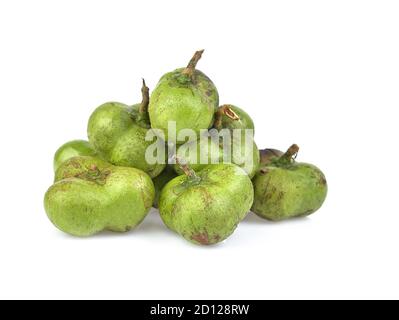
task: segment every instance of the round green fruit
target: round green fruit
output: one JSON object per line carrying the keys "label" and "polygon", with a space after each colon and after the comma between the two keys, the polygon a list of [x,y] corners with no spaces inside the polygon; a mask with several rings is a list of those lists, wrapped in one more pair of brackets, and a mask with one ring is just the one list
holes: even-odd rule
{"label": "round green fruit", "polygon": [[48,190],[45,195],[44,204],[47,215],[53,224],[62,231],[75,236],[89,236],[104,230],[119,232],[125,232],[138,225],[145,217],[152,205],[154,198],[154,187],[150,177],[142,171],[134,168],[113,166],[97,158],[89,157],[73,157],[63,163],[56,172],[55,182]]}
{"label": "round green fruit", "polygon": [[182,165],[182,170],[186,173],[171,180],[163,189],[160,198],[159,208],[161,217],[168,228],[176,232],[189,241],[196,244],[209,245],[223,241],[232,234],[241,220],[245,217],[253,202],[253,187],[251,181],[242,169],[233,164],[219,164],[205,167],[202,171],[196,173],[186,165]]}
{"label": "round green fruit", "polygon": [[73,157],[78,156],[96,156],[96,152],[89,143],[88,141],[82,140],[72,140],[62,145],[55,153],[53,163],[54,171],[56,171],[61,164],[67,160]]}
{"label": "round green fruit", "polygon": [[269,164],[264,165],[253,179],[255,195],[252,211],[258,215],[269,220],[277,221],[295,217],[306,216],[311,214],[318,210],[322,205],[327,195],[327,183],[324,174],[316,167],[310,164],[294,162],[293,158],[297,153],[299,149],[297,145],[292,145],[286,153],[279,157],[274,157]]}
{"label": "round green fruit", "polygon": [[177,138],[183,129],[193,129],[198,136],[201,129],[207,129],[212,126],[214,114],[218,106],[219,98],[217,90],[214,84],[205,74],[200,71],[195,69],[197,63],[201,57],[203,50],[196,52],[186,68],[177,69],[162,76],[154,91],[152,92],[149,107],[149,114],[152,128],[160,129],[165,140],[180,144],[185,141],[176,141],[168,135],[168,126],[169,122],[175,122]]}
{"label": "round green fruit", "polygon": [[142,170],[149,174],[152,178],[160,174],[163,170],[166,162],[151,164],[145,158],[147,148],[154,143],[151,141],[146,141],[145,137],[151,128],[148,116],[149,90],[143,79],[142,94],[143,98],[141,103],[131,106],[116,102],[109,102],[102,105],[95,110],[91,116],[88,123],[88,135],[90,143],[103,159],[115,165],[119,166],[134,167]]}
{"label": "round green fruit", "polygon": [[[224,143],[223,138],[221,137],[217,139],[200,139],[196,141],[192,141],[184,144],[178,147],[176,154],[178,158],[185,159],[193,170],[198,171],[209,165],[220,163],[232,163],[238,165],[247,173],[250,178],[254,176],[258,169],[260,160],[259,151],[252,137],[248,137],[247,141],[243,133],[240,139],[231,135],[230,143]],[[183,173],[181,169],[178,165],[174,165],[175,171],[179,174]]]}

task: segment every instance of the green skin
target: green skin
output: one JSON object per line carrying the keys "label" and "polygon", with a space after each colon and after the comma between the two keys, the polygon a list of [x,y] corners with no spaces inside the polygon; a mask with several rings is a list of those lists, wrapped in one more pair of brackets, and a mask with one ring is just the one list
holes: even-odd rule
{"label": "green skin", "polygon": [[160,215],[167,227],[176,232],[189,241],[196,244],[209,245],[223,241],[233,233],[239,223],[247,214],[252,204],[254,195],[251,181],[241,168],[232,164],[220,164],[206,167],[196,175],[191,169],[184,168],[186,174],[176,177],[167,184],[162,191],[159,205]]}
{"label": "green skin", "polygon": [[259,216],[274,221],[278,221],[296,217],[308,216],[318,210],[322,205],[327,195],[327,184],[325,176],[318,168],[313,165],[304,163],[297,163],[292,158],[292,154],[287,151],[286,155],[272,159],[270,163],[263,166],[259,173],[254,177],[253,182],[255,193],[255,199],[251,210]]}
{"label": "green skin", "polygon": [[80,156],[96,156],[96,152],[89,143],[88,141],[82,140],[72,140],[62,145],[55,153],[53,162],[54,172],[58,169],[61,164],[67,160],[73,157]]}
{"label": "green skin", "polygon": [[233,105],[228,104],[219,107],[216,113],[215,118],[214,127],[219,130],[224,128],[229,129],[250,129],[254,130],[254,123],[250,116],[242,109],[238,107]]}
{"label": "green skin", "polygon": [[171,180],[178,176],[171,166],[167,165],[164,171],[159,175],[155,178],[153,180],[154,185],[155,189],[155,197],[153,206],[158,209],[159,204],[159,200],[161,192],[164,187],[170,180]]}
{"label": "green skin", "polygon": [[48,190],[45,195],[44,204],[47,215],[53,224],[62,231],[71,235],[83,237],[93,235],[101,231],[106,230],[117,232],[125,232],[136,226],[144,219],[152,205],[155,193],[153,184],[150,177],[140,169],[113,166],[100,159],[92,157],[74,157],[61,164],[56,173],[55,182]]}
{"label": "green skin", "polygon": [[259,169],[261,169],[266,165],[270,164],[273,160],[273,159],[281,157],[284,153],[282,151],[275,149],[262,149],[264,150],[259,150],[260,158],[260,164]]}
{"label": "green skin", "polygon": [[[164,136],[165,140],[173,140],[168,135],[168,122],[173,120],[176,124],[176,131],[177,137],[182,129],[191,129],[195,131],[198,137],[201,129],[207,129],[211,127],[213,122],[214,114],[218,106],[219,98],[217,90],[214,84],[205,74],[198,70],[195,70],[195,66],[201,56],[194,57],[186,68],[180,68],[166,74],[162,77],[151,95],[149,107],[149,115],[152,127],[161,130]],[[178,145],[185,141],[176,141]]]}
{"label": "green skin", "polygon": [[[201,140],[190,142],[180,146],[177,150],[177,158],[186,159],[187,162],[194,171],[199,171],[208,165],[214,163],[225,163],[223,159],[224,157],[224,153],[223,142],[215,142],[213,139]],[[236,142],[234,141],[231,149],[232,153],[231,159],[233,163],[239,165],[247,174],[251,178],[255,175],[258,169],[260,158],[258,149],[255,143],[252,139],[252,153],[245,151],[249,148],[242,137],[241,142],[241,146]],[[201,154],[206,155],[208,160],[206,164],[201,164],[200,157]],[[242,159],[238,156],[240,155],[240,150],[243,157],[247,154],[248,159],[242,163],[238,163]],[[178,165],[174,165],[175,171],[179,174],[183,173]],[[190,152],[190,150],[195,150],[196,148],[197,152]]]}
{"label": "green skin", "polygon": [[89,141],[102,158],[111,163],[118,166],[134,167],[142,170],[147,173],[153,178],[160,174],[165,167],[165,163],[149,164],[144,157],[147,149],[154,142],[145,140],[146,135],[150,128],[147,110],[145,104],[148,106],[148,100],[143,94],[143,103],[130,106],[117,102],[108,102],[98,107],[91,116],[88,123],[88,133]]}

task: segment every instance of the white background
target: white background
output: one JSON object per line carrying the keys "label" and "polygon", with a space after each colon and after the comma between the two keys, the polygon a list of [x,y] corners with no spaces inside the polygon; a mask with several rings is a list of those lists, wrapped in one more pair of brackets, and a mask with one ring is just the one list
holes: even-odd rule
{"label": "white background", "polygon": [[[171,1],[43,1],[0,1],[0,108],[1,112],[0,235],[0,298],[129,298],[133,299],[232,298],[399,298],[399,240],[398,177],[399,39],[399,5],[397,1]],[[207,49],[198,67],[212,78],[220,91],[221,103],[232,103],[245,108],[255,119],[257,144],[261,147],[286,148],[294,142],[302,146],[298,160],[317,164],[325,173],[329,183],[329,195],[323,208],[311,218],[273,224],[250,214],[227,241],[214,247],[199,247],[188,243],[165,228],[154,210],[135,231],[121,235],[107,233],[87,239],[78,239],[62,234],[48,220],[43,208],[43,195],[53,180],[52,159],[54,151],[67,140],[86,137],[87,119],[95,107],[111,99],[131,104],[140,101],[140,79],[144,76],[152,89],[163,73],[185,65],[195,49]]]}

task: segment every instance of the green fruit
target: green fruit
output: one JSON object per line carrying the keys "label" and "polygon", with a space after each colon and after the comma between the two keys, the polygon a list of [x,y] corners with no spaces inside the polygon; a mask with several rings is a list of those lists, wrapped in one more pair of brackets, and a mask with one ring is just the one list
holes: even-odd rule
{"label": "green fruit", "polygon": [[245,111],[238,107],[233,105],[223,105],[218,108],[215,117],[214,127],[218,130],[224,129],[224,128],[233,130],[234,129],[250,129],[254,130],[254,125],[253,121],[249,115]]}
{"label": "green fruit", "polygon": [[260,157],[260,164],[259,168],[262,169],[262,167],[271,163],[273,159],[281,157],[284,153],[282,151],[275,149],[264,149],[259,151]]}
{"label": "green fruit", "polygon": [[76,236],[89,236],[104,230],[119,232],[127,231],[136,226],[143,220],[152,205],[155,193],[153,184],[149,176],[139,169],[113,166],[97,158],[89,157],[74,157],[61,164],[56,173],[55,182],[46,193],[44,201],[45,209],[49,218],[56,227],[69,234]]}
{"label": "green fruit", "polygon": [[96,156],[95,152],[91,145],[87,141],[83,140],[72,140],[62,145],[55,153],[53,163],[54,171],[56,171],[61,164],[67,160],[73,157],[78,156]]}
{"label": "green fruit", "polygon": [[165,162],[152,164],[148,163],[145,156],[147,148],[154,143],[145,139],[147,132],[151,130],[147,112],[149,100],[149,90],[143,79],[143,85],[142,90],[143,98],[142,103],[131,106],[116,102],[111,102],[103,104],[94,111],[89,120],[88,127],[88,136],[90,142],[103,159],[115,165],[121,166],[134,167],[142,170],[149,174],[151,177],[155,177],[161,173],[165,166]]}
{"label": "green fruit", "polygon": [[178,176],[177,175],[171,166],[167,165],[164,171],[159,175],[153,179],[153,181],[155,189],[155,197],[153,206],[158,209],[160,195],[162,190],[167,183],[174,178]]}
{"label": "green fruit", "polygon": [[[229,148],[226,149],[223,142],[223,138],[217,139],[203,139],[186,143],[177,148],[176,156],[180,158],[185,159],[192,169],[196,171],[200,171],[209,164],[216,163],[232,163],[238,165],[247,173],[250,178],[254,176],[258,169],[260,159],[258,149],[252,137],[247,142],[243,134],[240,139],[232,139],[230,145],[231,155],[230,157]],[[179,175],[183,173],[179,166],[175,165],[174,168]],[[201,161],[201,156],[202,154],[205,161]]]}
{"label": "green fruit", "polygon": [[169,182],[162,191],[159,204],[160,215],[167,227],[181,235],[187,240],[194,243],[206,245],[218,243],[224,240],[233,233],[240,221],[245,217],[253,202],[253,187],[251,181],[241,168],[232,164],[219,164],[206,167],[197,174],[186,165],[182,165],[185,175],[178,176]]}
{"label": "green fruit", "polygon": [[306,216],[311,214],[318,210],[322,205],[327,195],[327,184],[325,176],[318,168],[313,165],[304,163],[298,163],[293,160],[299,149],[297,145],[292,145],[286,153],[279,157],[274,157],[269,164],[264,165],[258,174],[254,177],[253,182],[255,193],[255,199],[251,210],[261,217],[271,220],[277,221],[295,217]]}
{"label": "green fruit", "polygon": [[177,69],[162,76],[157,86],[152,93],[149,108],[149,114],[152,127],[161,130],[166,140],[179,143],[184,141],[174,141],[168,134],[168,122],[173,120],[176,124],[176,131],[178,136],[182,129],[193,129],[198,136],[201,129],[207,129],[212,126],[214,114],[219,102],[217,89],[211,80],[205,74],[200,71],[195,69],[197,63],[201,57],[203,51],[197,51],[186,68]]}

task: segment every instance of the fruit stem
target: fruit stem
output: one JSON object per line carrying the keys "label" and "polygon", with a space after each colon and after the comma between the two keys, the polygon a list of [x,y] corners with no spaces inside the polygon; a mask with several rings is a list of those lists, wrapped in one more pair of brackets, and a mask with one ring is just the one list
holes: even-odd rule
{"label": "fruit stem", "polygon": [[287,161],[291,161],[297,154],[299,150],[299,146],[295,144],[292,144],[287,151],[282,155],[280,159],[287,160]]}
{"label": "fruit stem", "polygon": [[196,175],[195,171],[190,168],[188,164],[183,161],[179,157],[175,157],[176,163],[179,167],[190,180],[200,180],[200,178]]}
{"label": "fruit stem", "polygon": [[142,94],[142,101],[139,108],[139,113],[142,114],[147,114],[148,110],[149,100],[149,88],[147,87],[144,79],[142,79],[142,86],[141,90]]}
{"label": "fruit stem", "polygon": [[224,115],[234,121],[240,120],[240,117],[235,113],[231,107],[231,105],[225,105],[227,104],[220,106],[217,111],[215,117],[214,127],[218,130],[221,130],[222,128],[222,119]]}
{"label": "fruit stem", "polygon": [[192,77],[194,73],[196,66],[198,62],[201,58],[202,54],[203,54],[204,50],[198,50],[200,51],[196,51],[187,66],[182,72],[182,74]]}

